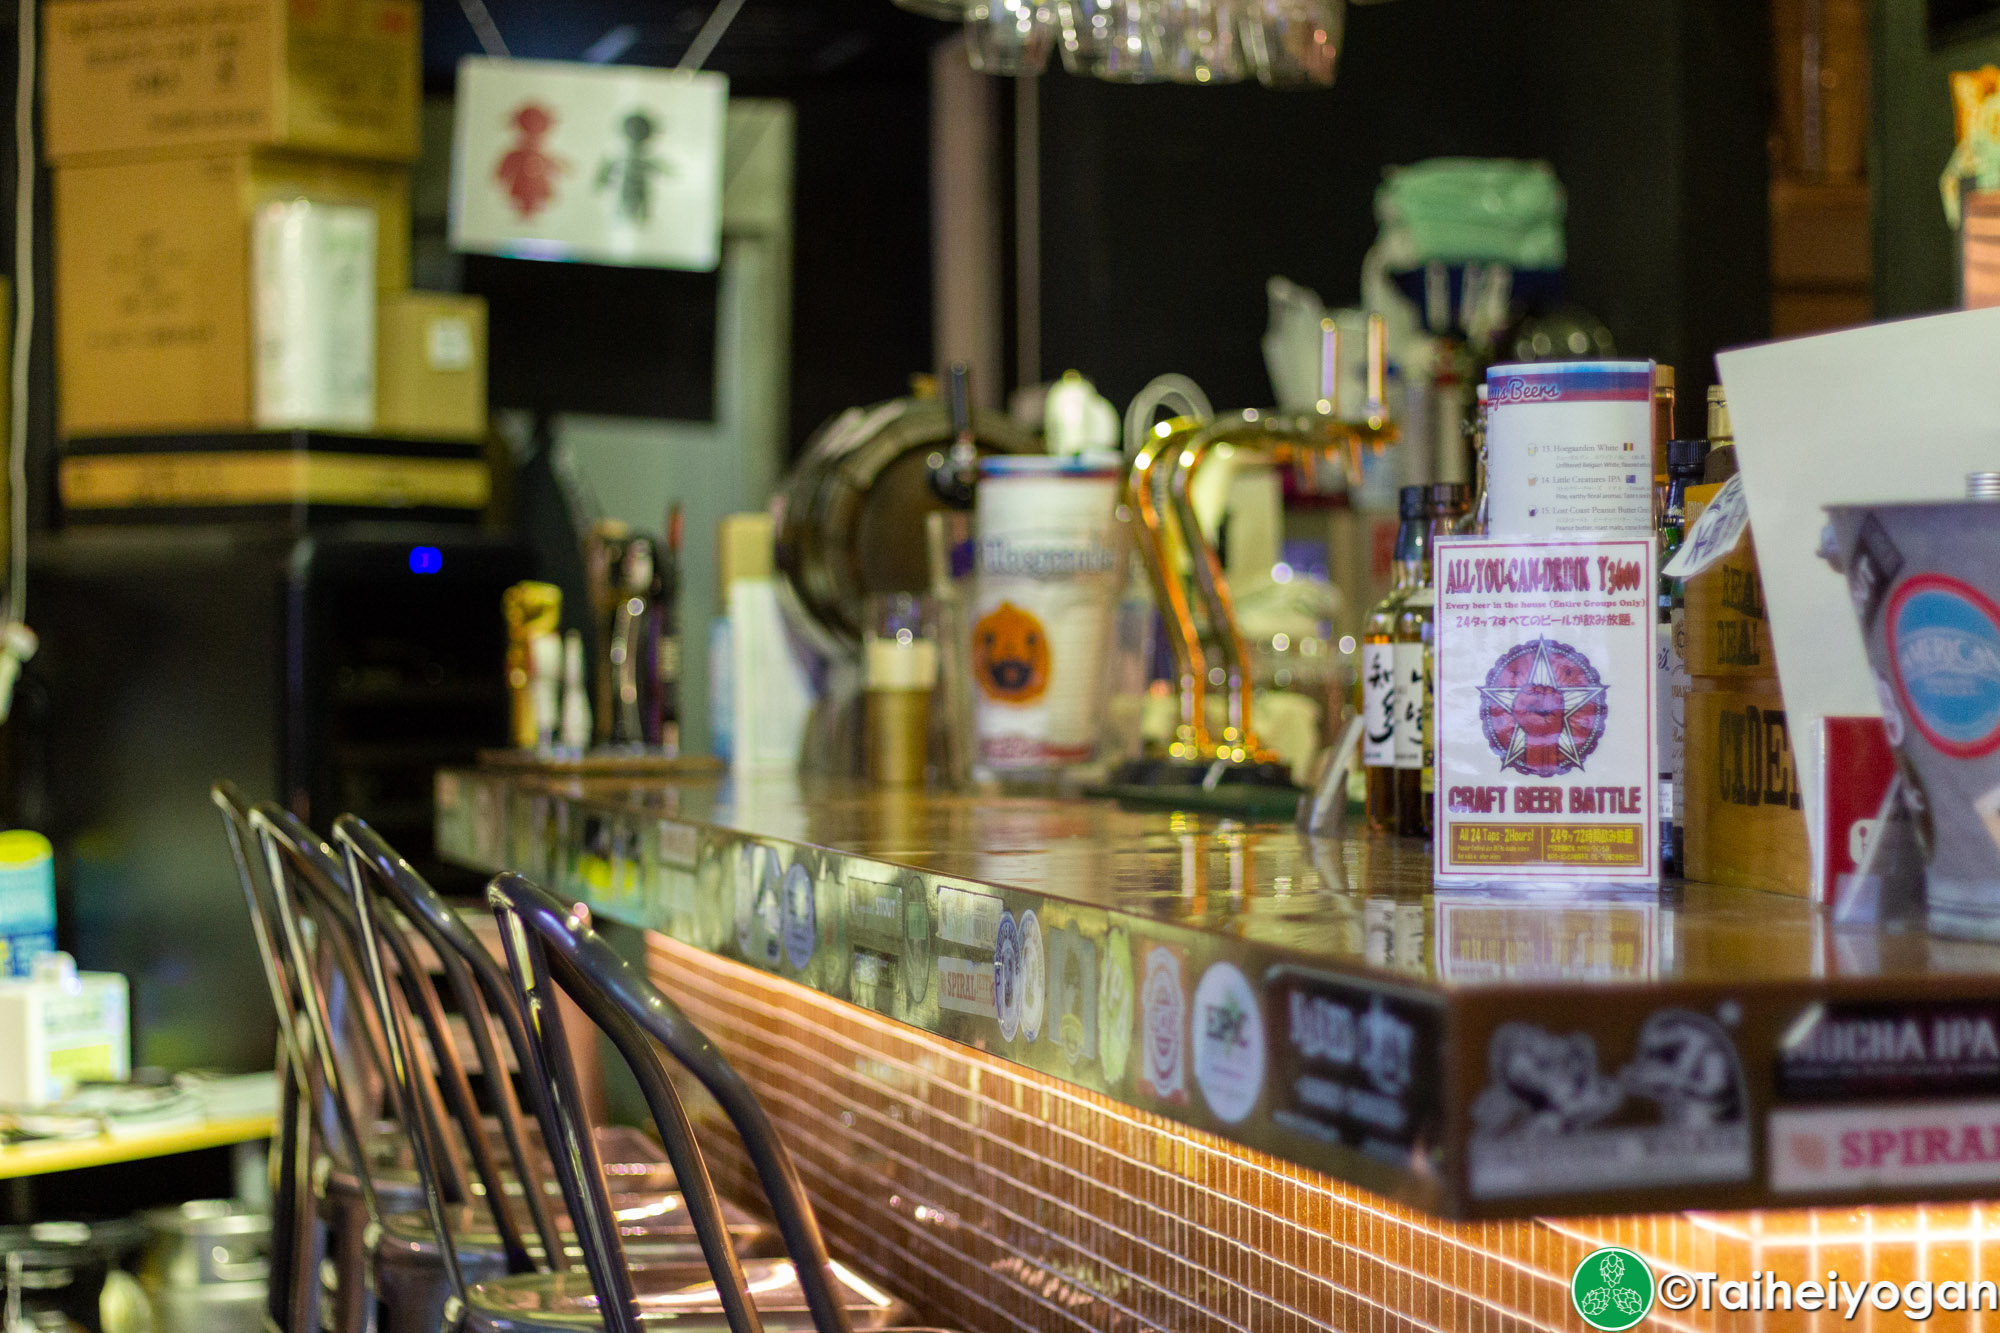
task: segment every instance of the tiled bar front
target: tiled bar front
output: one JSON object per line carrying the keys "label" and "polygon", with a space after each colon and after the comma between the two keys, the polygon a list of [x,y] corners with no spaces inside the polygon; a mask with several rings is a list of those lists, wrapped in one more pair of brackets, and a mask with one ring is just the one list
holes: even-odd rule
{"label": "tiled bar front", "polygon": [[[1615,1190],[1559,1203],[1474,1197],[1464,1186],[1464,1116],[1495,1024],[1466,1025],[1455,1007],[1481,1003],[1499,1015],[1587,1025],[1592,1011],[1669,998],[1678,1013],[1738,1003],[1746,1088],[1762,1113],[1773,1075],[1746,1054],[1791,1013],[1805,994],[1954,993],[1918,964],[1950,958],[1971,990],[1993,991],[1986,954],[1899,938],[1829,938],[1780,910],[1774,924],[1727,921],[1748,908],[1700,890],[1552,909],[1437,901],[1400,883],[1403,863],[1369,846],[1312,847],[1287,831],[1147,814],[1125,828],[1048,801],[884,808],[870,799],[729,798],[698,786],[590,787],[462,772],[439,784],[440,847],[477,869],[518,868],[645,930],[651,970],[736,1060],[787,1128],[836,1249],[924,1307],[968,1329],[1360,1329],[1584,1328],[1569,1300],[1570,1273],[1601,1242],[1624,1244],[1669,1270],[1800,1282],[1836,1268],[1845,1281],[2000,1279],[2000,1232],[1978,1202],[1893,1205],[1774,1197],[1762,1185],[1766,1144],[1748,1185],[1655,1185],[1638,1213]],[[954,948],[935,895],[952,887],[995,890],[1013,919],[1038,908],[1049,969],[1046,1023],[1056,1023],[1055,970],[1075,957],[1071,929],[1103,946],[1116,930],[1177,941],[1190,990],[1216,959],[1237,959],[1248,976],[1275,975],[1303,960],[1418,1017],[1435,1004],[1433,1063],[1441,1131],[1394,1165],[1366,1159],[1347,1144],[1271,1143],[1215,1119],[1205,1085],[1165,1102],[1131,1076],[1108,1086],[1100,1051],[1085,1075],[1058,1042],[1006,1040],[993,1017],[912,1003],[910,933],[889,929],[887,903],[924,899],[935,950]],[[1653,1311],[1648,1326],[1686,1329],[1888,1327],[1910,1322],[1864,1305],[1857,1317],[1797,1311]],[[817,897],[808,949],[804,908],[781,897],[838,869],[872,888],[843,902]],[[1153,890],[1141,893],[1134,858],[1106,852],[1107,840],[1143,847]],[[1940,1328],[2000,1327],[2000,1315],[1937,1312]],[[777,903],[760,898],[759,846],[772,846]],[[937,958],[924,956],[926,993],[938,990]]]}

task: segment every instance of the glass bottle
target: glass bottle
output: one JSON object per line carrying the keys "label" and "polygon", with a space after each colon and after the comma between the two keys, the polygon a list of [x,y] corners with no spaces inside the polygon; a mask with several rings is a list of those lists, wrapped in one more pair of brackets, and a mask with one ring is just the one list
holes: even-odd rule
{"label": "glass bottle", "polygon": [[1718,484],[1724,482],[1737,471],[1733,428],[1723,386],[1715,385],[1709,388],[1707,396],[1707,432],[1710,449],[1701,480],[1703,484]]}
{"label": "glass bottle", "polygon": [[1487,430],[1489,413],[1487,385],[1481,383],[1475,390],[1475,412],[1468,426],[1475,471],[1474,489],[1469,508],[1455,525],[1454,532],[1460,535],[1485,535],[1489,516]]}
{"label": "glass bottle", "polygon": [[[1686,701],[1691,683],[1686,664],[1686,636],[1683,581],[1661,572],[1658,576],[1656,642],[1657,679],[1656,692],[1658,731],[1661,740],[1657,806],[1660,832],[1660,861],[1664,873],[1681,873],[1685,798],[1684,794]],[[1706,440],[1672,440],[1667,447],[1668,487],[1659,527],[1659,567],[1662,572],[1680,548],[1686,536],[1686,488],[1700,483],[1711,443]]]}
{"label": "glass bottle", "polygon": [[1425,487],[1427,505],[1426,538],[1416,581],[1407,591],[1397,618],[1395,649],[1398,688],[1400,692],[1397,740],[1397,831],[1408,836],[1430,836],[1433,824],[1434,757],[1435,753],[1433,692],[1434,672],[1433,654],[1436,594],[1432,575],[1438,538],[1452,533],[1456,521],[1466,512],[1469,502],[1468,486],[1461,482],[1442,482]]}
{"label": "glass bottle", "polygon": [[1368,823],[1376,832],[1397,832],[1397,784],[1396,735],[1400,707],[1394,649],[1396,622],[1404,596],[1416,580],[1427,535],[1426,486],[1404,486],[1399,493],[1399,524],[1394,553],[1395,563],[1392,588],[1371,611],[1362,638],[1361,665],[1364,728],[1362,746]]}

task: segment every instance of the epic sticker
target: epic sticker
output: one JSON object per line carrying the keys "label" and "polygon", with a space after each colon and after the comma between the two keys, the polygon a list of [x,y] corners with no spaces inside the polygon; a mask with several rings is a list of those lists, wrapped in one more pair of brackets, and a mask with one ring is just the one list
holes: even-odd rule
{"label": "epic sticker", "polygon": [[1196,990],[1194,1002],[1194,1073],[1212,1112],[1223,1122],[1233,1124],[1243,1120],[1256,1104],[1263,1088],[1266,1048],[1257,998],[1244,975],[1233,963],[1219,962],[1208,968]]}

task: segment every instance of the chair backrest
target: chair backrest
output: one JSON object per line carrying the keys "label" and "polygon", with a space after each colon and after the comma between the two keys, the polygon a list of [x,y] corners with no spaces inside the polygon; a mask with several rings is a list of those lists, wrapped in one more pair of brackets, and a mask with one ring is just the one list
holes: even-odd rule
{"label": "chair backrest", "polygon": [[[541,893],[522,879],[503,875],[489,887],[511,982],[531,1034],[537,1071],[548,1094],[549,1119],[543,1124],[608,1333],[639,1333],[640,1317],[623,1248],[586,1118],[557,995],[558,985],[612,1042],[634,1077],[674,1168],[722,1309],[733,1333],[757,1333],[762,1325],[728,1236],[710,1175],[681,1100],[657,1054],[643,1034],[592,993],[569,965],[551,959],[537,921],[531,930],[523,918],[537,916],[544,903],[522,895]],[[560,912],[562,906],[549,899],[546,910]]]}
{"label": "chair backrest", "polygon": [[316,1315],[317,1282],[305,1274],[310,1220],[307,1201],[312,1152],[308,1110],[319,1092],[309,1059],[302,1053],[301,1009],[276,921],[256,832],[250,824],[250,805],[232,783],[220,780],[211,787],[211,799],[220,812],[246,900],[252,931],[278,1023],[277,1073],[280,1083],[280,1109],[270,1155],[273,1231],[266,1311],[275,1327],[305,1327]]}
{"label": "chair backrest", "polygon": [[[554,1007],[553,980],[610,1039],[631,1066],[670,1152],[675,1138],[685,1138],[692,1149],[694,1133],[657,1053],[662,1047],[710,1092],[739,1135],[769,1203],[819,1333],[849,1333],[852,1326],[818,1224],[793,1162],[758,1099],[734,1068],[679,1008],[594,931],[585,905],[572,907],[518,875],[502,874],[490,883],[487,896],[499,922],[510,971],[547,1068],[543,1071],[572,1122],[575,1115],[574,1075]],[[732,1265],[731,1281],[724,1281],[714,1251],[729,1253],[725,1242],[712,1246],[705,1231],[702,1242],[725,1300],[742,1286],[741,1267]],[[629,1300],[629,1283],[619,1291],[623,1262],[598,1291],[602,1305]],[[602,1214],[609,1210],[600,1187],[588,1205]],[[576,1138],[572,1124],[561,1125],[566,1143]],[[636,1333],[636,1323],[617,1327],[617,1333]]]}
{"label": "chair backrest", "polygon": [[[296,817],[267,802],[250,814],[270,868],[269,880],[314,1040],[317,1067],[337,1096],[331,1098],[348,1168],[354,1173],[371,1221],[380,1222],[379,1187],[373,1176],[361,1124],[372,1123],[371,1100],[364,1089],[370,1075],[385,1085],[398,1119],[414,1141],[421,1125],[444,1126],[446,1098],[457,1112],[472,1103],[469,1085],[452,1052],[440,1007],[425,978],[398,973],[398,981],[434,1039],[424,1046],[405,1047],[404,1058],[421,1073],[413,1090],[422,1109],[402,1104],[407,1090],[398,1081],[364,958],[364,945],[344,867],[333,851]],[[459,1204],[469,1197],[467,1168],[456,1140],[447,1135],[432,1161],[448,1201]],[[340,1014],[351,1018],[361,1034],[364,1069],[349,1067],[334,1040]],[[316,946],[327,956],[329,984],[321,985],[311,950]],[[344,1004],[338,1015],[329,995],[336,987]],[[432,1064],[437,1051],[449,1057]]]}
{"label": "chair backrest", "polygon": [[248,802],[233,784],[221,780],[211,786],[211,800],[219,808],[246,900],[254,938],[277,1018],[281,1048],[293,1075],[305,1077],[309,1062],[302,1058],[297,1043],[300,1012],[297,990],[277,926],[267,878],[268,868],[261,855]]}
{"label": "chair backrest", "polygon": [[[550,1269],[563,1267],[564,1242],[549,1208],[508,1067],[492,1034],[497,1020],[523,1073],[532,1068],[528,1042],[503,971],[447,902],[373,829],[352,814],[336,820],[334,836],[343,856],[360,924],[378,1010],[395,1016],[402,1034],[391,1028],[391,1039],[408,1048],[408,997],[387,986],[390,967],[404,974],[423,970],[410,936],[421,939],[436,957],[471,1038],[501,1133],[501,1138]],[[526,1248],[486,1144],[483,1124],[461,1118],[458,1129],[473,1146],[473,1161],[512,1272],[527,1272],[537,1267]],[[418,1073],[406,1058],[397,1064],[407,1103],[417,1103],[417,1090],[407,1084]],[[443,1203],[441,1183],[419,1165],[427,1192]],[[433,1212],[448,1245],[451,1234],[440,1207]]]}

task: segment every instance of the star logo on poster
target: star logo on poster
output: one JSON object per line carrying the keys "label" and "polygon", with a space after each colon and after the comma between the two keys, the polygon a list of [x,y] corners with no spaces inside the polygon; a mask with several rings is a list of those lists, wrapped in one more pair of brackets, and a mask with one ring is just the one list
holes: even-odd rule
{"label": "star logo on poster", "polygon": [[1479,691],[1481,725],[1489,746],[1504,768],[1547,779],[1582,769],[1604,734],[1608,715],[1607,689],[1587,656],[1567,645],[1540,638],[1508,649],[1495,663]]}

